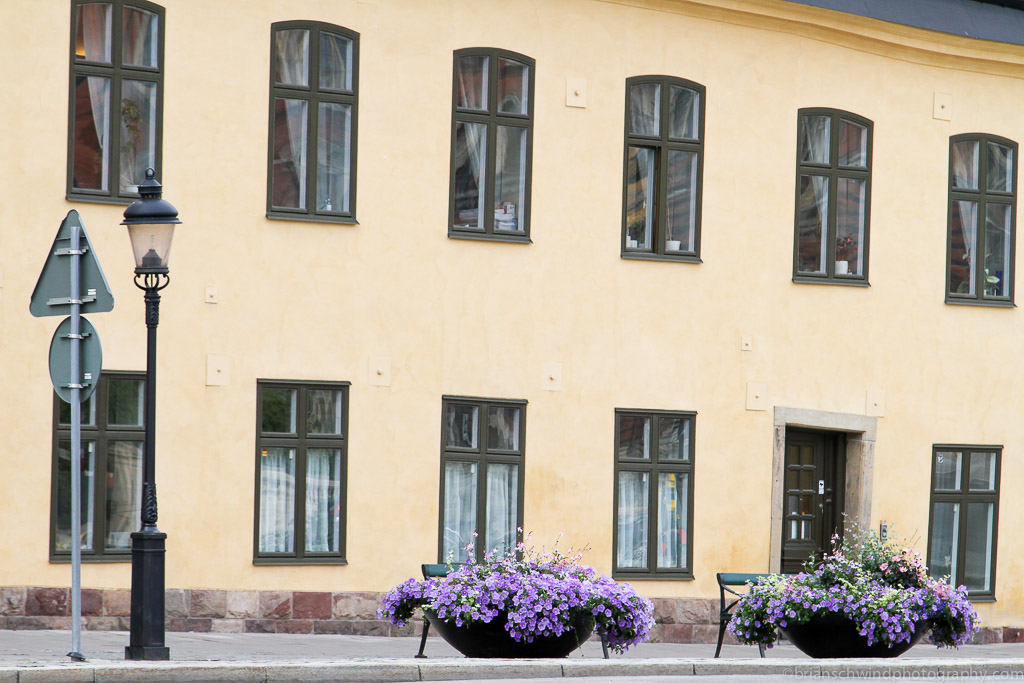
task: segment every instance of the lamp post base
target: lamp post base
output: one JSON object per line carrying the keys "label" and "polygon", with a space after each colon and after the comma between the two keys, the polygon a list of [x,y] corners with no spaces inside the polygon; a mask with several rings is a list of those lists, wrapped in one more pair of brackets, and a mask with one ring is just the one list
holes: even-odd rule
{"label": "lamp post base", "polygon": [[169,649],[165,645],[165,608],[164,575],[166,534],[158,531],[154,525],[132,533],[132,570],[130,636],[130,644],[125,649],[125,657],[129,660],[169,660]]}

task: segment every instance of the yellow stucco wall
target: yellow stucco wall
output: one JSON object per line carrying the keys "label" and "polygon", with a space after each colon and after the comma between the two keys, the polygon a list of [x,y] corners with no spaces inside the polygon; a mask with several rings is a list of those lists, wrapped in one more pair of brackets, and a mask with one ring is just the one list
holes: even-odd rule
{"label": "yellow stucco wall", "polygon": [[[527,399],[525,525],[538,543],[590,544],[589,562],[608,573],[611,560],[613,492],[613,412],[616,407],[696,411],[694,582],[638,582],[651,597],[711,597],[715,571],[764,571],[768,564],[774,405],[863,415],[868,390],[884,392],[873,481],[872,524],[885,519],[926,547],[931,444],[1003,444],[996,604],[978,606],[987,626],[1024,624],[1024,594],[1010,579],[1021,573],[1024,544],[1012,531],[1024,503],[1014,495],[1024,443],[1015,360],[1024,340],[1021,310],[949,306],[943,302],[949,135],[976,131],[1024,141],[1024,49],[899,27],[772,0],[627,1],[571,0],[245,0],[167,0],[163,184],[181,216],[161,311],[157,427],[160,528],[168,533],[167,587],[374,591],[387,589],[436,556],[441,395]],[[145,326],[120,207],[65,201],[69,13],[67,0],[34,0],[0,4],[0,38],[7,74],[0,112],[6,134],[0,168],[0,416],[4,461],[0,585],[69,585],[69,566],[47,562],[52,423],[46,349],[58,318],[29,318],[27,301],[56,229],[69,208],[80,211],[115,294],[115,311],[91,317],[101,336],[107,370],[144,370]],[[265,219],[269,24],[290,19],[326,20],[360,33],[357,227]],[[259,567],[252,566],[256,378],[350,380],[347,566]],[[447,238],[452,50],[473,45],[511,49],[536,59],[531,246]],[[620,259],[624,81],[647,73],[695,80],[707,87],[701,265]],[[874,121],[869,289],[792,283],[796,110],[811,105],[848,110]],[[83,586],[128,587],[129,564],[85,565]],[[229,357],[229,385],[205,386],[207,355]],[[368,384],[368,358],[391,358],[391,386]],[[586,108],[565,107],[566,78],[586,78]],[[746,411],[746,386],[767,384],[769,411]],[[562,391],[544,391],[541,367],[562,363]],[[952,95],[952,120],[932,118],[935,93]],[[219,303],[204,303],[205,288],[216,287]],[[742,335],[751,336],[753,351],[740,351]]]}

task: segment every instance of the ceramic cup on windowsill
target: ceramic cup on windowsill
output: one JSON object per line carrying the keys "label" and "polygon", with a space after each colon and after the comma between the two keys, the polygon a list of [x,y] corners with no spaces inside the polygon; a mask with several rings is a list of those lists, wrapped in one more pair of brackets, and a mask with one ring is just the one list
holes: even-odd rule
{"label": "ceramic cup on windowsill", "polygon": [[836,267],[835,271],[837,275],[845,275],[849,274],[849,262],[845,260],[836,261]]}
{"label": "ceramic cup on windowsill", "polygon": [[680,251],[681,247],[681,240],[666,240],[666,251]]}

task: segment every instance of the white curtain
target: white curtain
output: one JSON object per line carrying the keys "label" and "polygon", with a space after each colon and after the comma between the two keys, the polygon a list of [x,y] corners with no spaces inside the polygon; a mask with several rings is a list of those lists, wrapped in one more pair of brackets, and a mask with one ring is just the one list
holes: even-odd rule
{"label": "white curtain", "polygon": [[978,260],[976,250],[978,226],[978,203],[971,201],[961,201],[957,200],[956,207],[960,220],[960,228],[964,243],[965,252],[963,261],[969,272],[966,291],[961,293],[974,293],[977,273]]}
{"label": "white curtain", "polygon": [[304,29],[279,30],[275,34],[275,61],[276,81],[281,84],[308,86],[309,55],[309,31]]}
{"label": "white curtain", "polygon": [[468,462],[448,462],[445,469],[444,496],[444,520],[442,558],[446,560],[450,556],[457,562],[463,562],[467,557],[465,546],[473,540],[472,535],[476,525],[477,499],[477,464]]}
{"label": "white curtain", "polygon": [[458,64],[458,91],[459,99],[457,106],[462,109],[485,110],[487,106],[487,82],[489,71],[489,58],[482,56],[466,56],[460,58]]}
{"label": "white curtain", "polygon": [[306,463],[305,518],[305,551],[310,552],[338,552],[340,535],[340,487],[341,451],[337,449],[311,449],[307,451]]}
{"label": "white curtain", "polygon": [[801,151],[801,161],[806,162],[827,164],[829,161],[830,132],[831,118],[826,116],[803,116],[802,120],[800,145]]}
{"label": "white curtain", "polygon": [[1013,155],[1013,150],[1002,145],[989,142],[988,147],[989,162],[987,168],[988,173],[987,184],[988,189],[1001,192],[1011,192],[1013,187],[1012,177]]}
{"label": "white curtain", "polygon": [[294,449],[284,448],[266,448],[261,458],[259,548],[260,552],[294,552],[294,519],[295,453]]}
{"label": "white curtain", "polygon": [[629,129],[631,134],[658,136],[660,132],[661,86],[655,83],[643,83],[631,86],[629,98],[630,104],[630,118]]}
{"label": "white curtain", "polygon": [[[111,5],[104,3],[90,3],[79,7],[79,19],[82,29],[85,61],[109,63],[111,57]],[[97,76],[87,76],[93,120],[102,160],[102,186],[105,190],[108,175],[109,157],[107,150],[107,142],[109,127],[109,79]]]}
{"label": "white curtain", "polygon": [[978,189],[979,153],[979,141],[962,141],[954,143],[952,148],[953,184],[954,188],[969,189]]}
{"label": "white curtain", "polygon": [[123,60],[125,64],[157,67],[157,46],[158,24],[159,18],[157,14],[137,8],[124,7],[124,28],[122,40],[123,46]]}
{"label": "white curtain", "polygon": [[107,457],[108,482],[106,507],[107,529],[106,548],[126,549],[131,547],[130,534],[138,529],[141,517],[142,461],[142,443],[118,441],[109,443]]}
{"label": "white curtain", "polygon": [[[486,154],[486,125],[459,121],[456,127],[456,154],[455,165],[456,169],[457,207],[468,206],[472,208],[459,208],[455,220],[457,225],[476,227],[483,227],[482,206],[482,187],[485,181],[483,170]],[[467,168],[470,173],[468,178],[466,172]]]}
{"label": "white curtain", "polygon": [[658,568],[686,568],[686,549],[688,475],[677,473],[660,473],[659,477],[658,500]]}
{"label": "white curtain", "polygon": [[518,510],[518,466],[513,464],[490,464],[487,471],[487,496],[485,550],[489,551],[508,552],[515,548]]}
{"label": "white curtain", "polygon": [[644,472],[620,472],[618,486],[618,506],[616,563],[619,568],[646,568],[648,553],[648,517],[649,483],[648,474]]}

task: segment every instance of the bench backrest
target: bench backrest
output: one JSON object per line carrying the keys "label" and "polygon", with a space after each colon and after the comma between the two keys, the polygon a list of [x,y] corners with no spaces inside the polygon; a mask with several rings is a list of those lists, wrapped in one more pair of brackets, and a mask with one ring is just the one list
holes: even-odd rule
{"label": "bench backrest", "polygon": [[450,572],[450,566],[446,564],[422,564],[421,567],[424,578],[446,577]]}
{"label": "bench backrest", "polygon": [[770,574],[754,573],[718,573],[716,576],[720,586],[734,586],[745,585],[748,581],[754,585],[762,578],[770,576]]}

